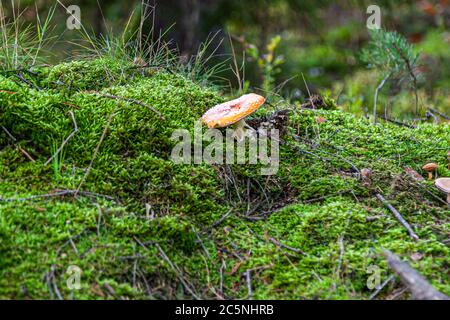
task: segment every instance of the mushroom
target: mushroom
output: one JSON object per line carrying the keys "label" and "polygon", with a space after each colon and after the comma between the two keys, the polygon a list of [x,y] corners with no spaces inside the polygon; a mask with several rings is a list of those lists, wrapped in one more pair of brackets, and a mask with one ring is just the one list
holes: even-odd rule
{"label": "mushroom", "polygon": [[363,168],[362,170],[361,168],[361,176],[363,183],[369,185],[371,184],[372,172],[371,170],[367,168]]}
{"label": "mushroom", "polygon": [[447,203],[450,204],[450,178],[438,178],[440,179],[436,179],[435,184],[436,188],[443,192],[447,195]]}
{"label": "mushroom", "polygon": [[439,166],[435,163],[427,163],[421,168],[424,170],[428,173],[428,179],[431,180],[433,179],[433,170],[434,172],[437,168]]}
{"label": "mushroom", "polygon": [[239,98],[217,105],[207,111],[202,117],[202,121],[210,128],[226,127],[230,125],[234,124],[234,136],[241,140],[245,137],[245,129],[246,123],[243,119],[258,109],[265,102],[265,98],[259,95],[251,93],[244,95]]}

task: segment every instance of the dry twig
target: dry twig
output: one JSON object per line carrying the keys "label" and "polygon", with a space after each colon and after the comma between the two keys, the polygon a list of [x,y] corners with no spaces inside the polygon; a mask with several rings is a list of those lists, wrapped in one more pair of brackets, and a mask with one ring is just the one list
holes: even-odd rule
{"label": "dry twig", "polygon": [[[188,292],[196,299],[199,300],[201,299],[195,294],[193,289],[189,283],[185,280],[180,270],[168,257],[159,245],[158,243],[151,242],[156,247],[160,254],[163,259],[168,263],[170,267],[175,273]],[[137,238],[135,237],[136,242],[145,249],[148,250],[147,246]]]}
{"label": "dry twig", "polygon": [[437,110],[430,107],[428,109],[429,112],[437,114],[441,117],[447,120],[450,120],[450,116],[448,116],[445,114]]}
{"label": "dry twig", "polygon": [[272,237],[268,237],[268,240],[277,246],[277,247],[286,249],[294,252],[298,254],[306,255],[306,253],[300,249],[292,247],[289,246],[281,243],[274,238]]}
{"label": "dry twig", "polygon": [[393,213],[395,217],[405,228],[408,232],[409,236],[414,240],[418,240],[419,238],[414,232],[409,224],[395,208],[380,194],[376,194],[376,197]]}
{"label": "dry twig", "polygon": [[3,126],[1,126],[3,130],[13,142],[14,144],[30,161],[35,162],[34,158],[30,157],[32,156],[22,148],[16,143],[17,141],[17,139]]}
{"label": "dry twig", "polygon": [[216,227],[226,219],[233,211],[234,207],[230,209],[229,208],[228,212],[219,219],[212,224],[212,227]]}
{"label": "dry twig", "polygon": [[116,200],[113,197],[96,193],[86,191],[68,190],[57,190],[54,192],[45,194],[37,195],[33,195],[28,197],[20,198],[0,198],[0,202],[20,202],[34,200],[54,197],[71,196],[75,196],[78,194],[89,197],[94,198],[101,197],[99,198],[104,198],[108,200]]}

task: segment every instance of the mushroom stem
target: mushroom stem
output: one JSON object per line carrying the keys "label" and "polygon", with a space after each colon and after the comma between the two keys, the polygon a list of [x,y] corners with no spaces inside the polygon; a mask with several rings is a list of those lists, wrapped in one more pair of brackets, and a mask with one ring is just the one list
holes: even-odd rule
{"label": "mushroom stem", "polygon": [[428,180],[432,180],[433,179],[433,175],[431,171],[429,171],[428,174]]}
{"label": "mushroom stem", "polygon": [[233,135],[238,141],[242,141],[245,137],[246,135],[246,131],[245,126],[247,125],[244,119],[241,119],[241,120],[234,124],[233,127],[234,131]]}
{"label": "mushroom stem", "polygon": [[450,193],[448,193],[447,196],[447,202],[450,206]]}

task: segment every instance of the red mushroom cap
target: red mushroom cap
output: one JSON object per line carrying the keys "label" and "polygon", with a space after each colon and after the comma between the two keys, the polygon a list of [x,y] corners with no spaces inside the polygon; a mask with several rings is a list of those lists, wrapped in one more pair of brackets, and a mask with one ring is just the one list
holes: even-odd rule
{"label": "red mushroom cap", "polygon": [[265,98],[259,95],[251,93],[244,95],[237,99],[233,100],[217,105],[210,109],[202,116],[202,120],[209,128],[224,127],[230,125],[239,121],[252,113],[258,109],[265,102]]}

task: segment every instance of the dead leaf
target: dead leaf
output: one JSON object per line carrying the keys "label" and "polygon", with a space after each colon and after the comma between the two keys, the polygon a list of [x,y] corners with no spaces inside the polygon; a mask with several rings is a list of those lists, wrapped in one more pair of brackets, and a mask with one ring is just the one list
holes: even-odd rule
{"label": "dead leaf", "polygon": [[227,273],[227,275],[231,275],[230,276],[236,273],[244,261],[244,260],[237,262],[233,267],[231,271]]}

